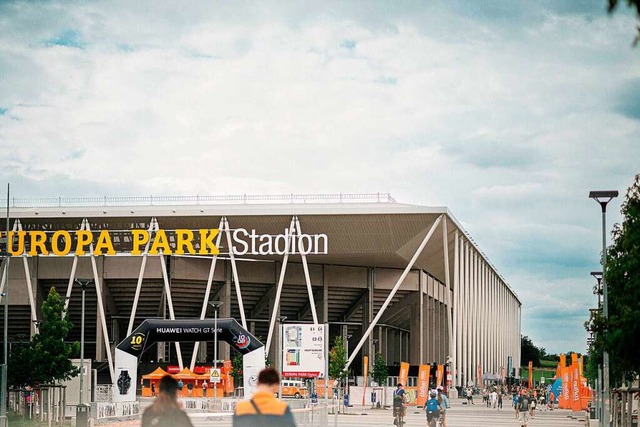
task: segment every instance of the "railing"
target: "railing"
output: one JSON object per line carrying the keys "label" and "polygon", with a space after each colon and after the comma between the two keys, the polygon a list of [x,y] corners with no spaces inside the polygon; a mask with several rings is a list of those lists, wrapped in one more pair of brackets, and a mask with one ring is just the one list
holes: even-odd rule
{"label": "railing", "polygon": [[[186,205],[229,204],[302,203],[396,203],[395,199],[388,193],[340,193],[318,194],[291,194],[282,195],[249,195],[251,194],[206,196],[199,195],[191,196],[137,196],[110,197],[106,196],[100,197],[57,197],[23,198],[11,197],[10,202],[10,207],[19,208],[48,207],[75,207],[120,206]],[[0,199],[0,210],[6,210],[7,203],[6,199]]]}

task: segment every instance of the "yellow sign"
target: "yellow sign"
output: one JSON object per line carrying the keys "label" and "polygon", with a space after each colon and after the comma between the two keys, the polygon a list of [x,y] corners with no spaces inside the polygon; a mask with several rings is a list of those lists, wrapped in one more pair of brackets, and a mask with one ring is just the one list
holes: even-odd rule
{"label": "yellow sign", "polygon": [[212,368],[210,372],[210,382],[215,383],[219,383],[221,380],[220,373],[220,369],[214,368]]}
{"label": "yellow sign", "polygon": [[[114,240],[118,245],[118,250],[136,256],[140,256],[149,244],[148,255],[217,255],[221,253],[215,243],[220,229],[183,229],[167,230],[161,229],[151,232],[144,229],[133,229],[111,234],[109,230],[92,231],[84,230],[64,230],[50,231],[36,230],[9,232],[7,240],[7,252],[12,256],[34,256],[99,255],[116,255]],[[328,254],[328,238],[326,234],[316,234],[312,235],[292,233],[288,228],[281,234],[258,234],[255,229],[250,231],[238,227],[230,233],[232,242],[227,250],[238,256],[248,255],[320,254]],[[1,232],[0,237],[7,237],[7,232]]]}

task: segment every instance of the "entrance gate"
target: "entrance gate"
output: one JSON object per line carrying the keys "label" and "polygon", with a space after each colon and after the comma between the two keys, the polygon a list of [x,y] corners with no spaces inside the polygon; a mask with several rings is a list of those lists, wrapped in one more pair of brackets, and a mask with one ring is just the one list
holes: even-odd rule
{"label": "entrance gate", "polygon": [[[157,342],[188,342],[213,341],[215,329],[215,319],[195,319],[163,320],[149,319],[144,321],[124,340],[117,345],[115,352],[115,368],[116,380],[113,386],[113,401],[136,401],[135,386],[138,377],[137,372],[139,357],[153,344]],[[250,396],[255,390],[258,374],[265,366],[264,345],[232,318],[217,319],[218,340],[226,342],[240,352],[243,356],[243,374],[245,395]]]}

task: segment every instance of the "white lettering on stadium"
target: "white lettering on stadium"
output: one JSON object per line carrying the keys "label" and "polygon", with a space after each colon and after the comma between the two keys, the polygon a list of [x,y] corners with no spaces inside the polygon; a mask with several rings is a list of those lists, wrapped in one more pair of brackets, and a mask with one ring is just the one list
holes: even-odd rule
{"label": "white lettering on stadium", "polygon": [[290,230],[286,228],[283,234],[276,235],[264,234],[257,234],[255,228],[250,231],[243,228],[239,228],[233,231],[233,239],[234,243],[233,250],[234,255],[240,256],[249,254],[254,255],[284,255],[287,251],[287,245],[289,245],[289,253],[306,255],[311,254],[315,255],[328,253],[328,236],[325,234],[290,234]]}

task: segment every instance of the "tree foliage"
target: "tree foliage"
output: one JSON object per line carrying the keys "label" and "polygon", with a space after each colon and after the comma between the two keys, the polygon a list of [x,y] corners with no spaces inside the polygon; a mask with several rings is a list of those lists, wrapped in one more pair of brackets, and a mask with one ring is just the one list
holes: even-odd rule
{"label": "tree foliage", "polygon": [[347,359],[347,352],[344,340],[342,336],[337,336],[334,341],[334,345],[329,352],[329,376],[333,379],[346,379],[348,374],[345,370]]}
{"label": "tree foliage", "polygon": [[[635,9],[636,16],[640,21],[640,0],[626,0],[627,6],[630,8]],[[611,14],[616,8],[620,2],[619,0],[608,0],[608,10]],[[633,42],[633,47],[637,46],[637,45],[640,40],[640,25],[637,28],[638,35],[637,33],[636,37]]]}
{"label": "tree foliage", "polygon": [[608,260],[605,273],[605,278],[608,288],[608,306],[609,318],[605,320],[601,313],[592,317],[587,325],[588,329],[595,331],[595,340],[590,347],[590,353],[594,364],[602,363],[602,353],[605,348],[610,354],[611,377],[613,384],[623,377],[631,378],[640,373],[640,361],[635,343],[640,341],[640,270],[640,173],[627,192],[626,198],[622,206],[623,223],[614,225],[612,244],[607,251]]}
{"label": "tree foliage", "polygon": [[542,355],[547,354],[544,348],[541,349],[535,346],[531,340],[528,336],[521,336],[521,356],[522,366],[526,365],[529,361],[533,361],[533,366],[540,367],[541,365],[540,359]]}
{"label": "tree foliage", "polygon": [[9,378],[10,384],[16,386],[27,385],[50,384],[63,380],[67,380],[78,375],[79,369],[73,365],[70,359],[79,353],[79,343],[68,344],[64,341],[73,326],[68,318],[68,314],[64,308],[64,301],[52,286],[49,292],[48,296],[41,306],[42,318],[39,328],[39,333],[34,336],[31,342],[13,348],[9,364]]}
{"label": "tree foliage", "polygon": [[388,375],[388,370],[386,362],[384,358],[381,353],[376,353],[374,360],[373,367],[371,374],[372,379],[381,386],[385,385]]}
{"label": "tree foliage", "polygon": [[234,380],[234,383],[236,387],[242,386],[243,382],[243,355],[239,352],[231,359],[232,365],[232,369],[230,373]]}

